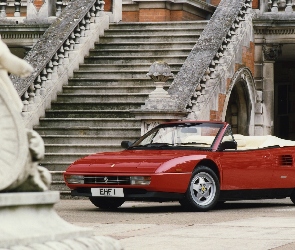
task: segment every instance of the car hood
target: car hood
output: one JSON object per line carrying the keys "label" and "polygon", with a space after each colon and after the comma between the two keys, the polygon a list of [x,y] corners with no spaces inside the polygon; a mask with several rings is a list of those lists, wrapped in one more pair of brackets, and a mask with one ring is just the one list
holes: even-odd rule
{"label": "car hood", "polygon": [[92,173],[103,172],[113,173],[117,172],[124,173],[138,172],[145,173],[151,173],[156,171],[159,167],[164,165],[165,163],[170,162],[169,166],[174,165],[180,164],[184,162],[196,161],[207,157],[205,151],[187,150],[125,150],[118,152],[110,152],[93,154],[78,160],[71,165],[66,172]]}

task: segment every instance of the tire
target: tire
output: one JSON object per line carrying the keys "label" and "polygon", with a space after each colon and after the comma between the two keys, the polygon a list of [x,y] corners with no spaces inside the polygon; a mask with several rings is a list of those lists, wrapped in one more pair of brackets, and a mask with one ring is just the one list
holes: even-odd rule
{"label": "tire", "polygon": [[187,191],[186,191],[184,199],[179,202],[185,208],[193,211],[197,211],[204,212],[209,210],[213,208],[217,204],[220,192],[220,186],[218,178],[213,170],[205,166],[200,166],[193,171],[192,175]]}
{"label": "tire", "polygon": [[290,197],[290,198],[294,205],[295,203],[295,189],[294,189],[291,194]]}
{"label": "tire", "polygon": [[115,209],[121,206],[125,201],[123,198],[113,198],[95,197],[91,197],[89,198],[93,205],[94,205],[99,208],[106,210],[110,210]]}

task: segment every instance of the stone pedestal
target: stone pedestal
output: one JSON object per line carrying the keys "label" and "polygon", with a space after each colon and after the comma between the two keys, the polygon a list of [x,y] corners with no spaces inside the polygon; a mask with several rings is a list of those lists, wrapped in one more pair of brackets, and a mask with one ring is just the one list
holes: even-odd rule
{"label": "stone pedestal", "polygon": [[59,250],[66,249],[89,250],[96,249],[113,250],[122,249],[119,242],[109,237],[99,236],[94,236],[91,230],[73,225],[63,220],[53,209],[54,204],[59,201],[59,192],[53,191],[46,191],[47,192],[1,193],[0,196],[0,249],[5,250],[9,249],[14,250],[42,250],[54,249]]}

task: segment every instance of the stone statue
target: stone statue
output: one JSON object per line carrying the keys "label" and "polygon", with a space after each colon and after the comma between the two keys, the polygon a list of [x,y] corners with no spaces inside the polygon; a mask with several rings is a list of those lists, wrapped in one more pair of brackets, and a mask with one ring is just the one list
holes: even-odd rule
{"label": "stone statue", "polygon": [[0,223],[0,249],[6,250],[21,249],[31,250],[38,249],[50,249],[57,250],[61,249],[78,250],[122,250],[120,243],[116,240],[110,237],[104,236],[95,236],[91,230],[73,225],[61,219],[54,210],[54,204],[59,201],[59,192],[48,190],[51,182],[51,175],[47,169],[38,165],[39,161],[44,157],[44,144],[42,139],[37,132],[25,128],[21,114],[22,108],[22,103],[8,76],[8,72],[20,76],[25,77],[31,74],[33,69],[28,63],[10,53],[9,49],[0,38]]}
{"label": "stone statue", "polygon": [[32,130],[29,130],[24,127],[21,115],[23,104],[8,75],[10,73],[22,77],[27,77],[33,72],[33,68],[24,60],[12,54],[6,44],[2,41],[0,36],[0,118],[1,116],[0,125],[0,191],[19,191],[23,192],[38,191],[43,191],[48,190],[51,182],[51,175],[47,169],[39,166],[39,162],[44,156],[44,144],[42,139],[38,133]]}

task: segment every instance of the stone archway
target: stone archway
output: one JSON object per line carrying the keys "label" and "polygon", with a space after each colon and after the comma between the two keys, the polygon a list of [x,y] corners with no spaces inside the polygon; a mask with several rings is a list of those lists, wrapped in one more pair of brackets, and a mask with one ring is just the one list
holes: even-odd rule
{"label": "stone archway", "polygon": [[229,123],[232,127],[233,133],[237,134],[235,133],[246,135],[254,135],[254,113],[255,97],[255,93],[254,80],[250,70],[247,68],[242,68],[237,71],[233,77],[226,95],[225,103],[223,113],[223,120]]}

